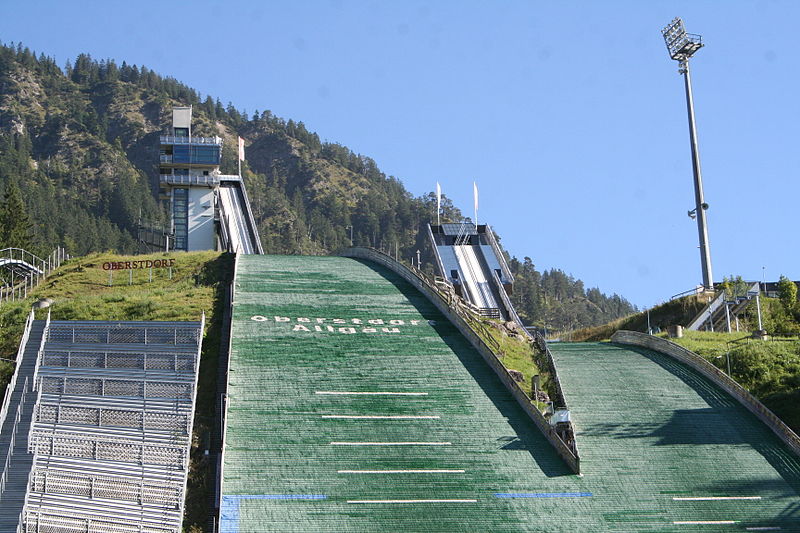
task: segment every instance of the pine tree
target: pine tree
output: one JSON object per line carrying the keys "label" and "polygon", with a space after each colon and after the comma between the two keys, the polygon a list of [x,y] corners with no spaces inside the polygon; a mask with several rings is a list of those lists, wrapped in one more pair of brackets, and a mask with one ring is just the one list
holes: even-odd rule
{"label": "pine tree", "polygon": [[18,186],[13,181],[9,181],[6,187],[2,206],[0,206],[0,248],[12,247],[30,249],[32,244],[32,224],[23,201],[21,192]]}

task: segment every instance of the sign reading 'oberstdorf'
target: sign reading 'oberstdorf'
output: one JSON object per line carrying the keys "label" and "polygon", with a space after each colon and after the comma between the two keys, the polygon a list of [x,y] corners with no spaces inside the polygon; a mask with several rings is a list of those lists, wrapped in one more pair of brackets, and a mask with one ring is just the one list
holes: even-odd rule
{"label": "sign reading 'oberstdorf'", "polygon": [[176,259],[173,258],[169,259],[143,260],[129,261],[105,262],[101,265],[103,270],[129,270],[136,269],[159,268],[172,268],[175,264]]}
{"label": "sign reading 'oberstdorf'", "polygon": [[357,318],[345,319],[318,318],[300,317],[295,318],[280,316],[269,317],[261,315],[254,315],[250,319],[257,322],[265,322],[284,323],[292,328],[293,332],[325,332],[346,334],[365,333],[401,333],[400,326],[408,326],[417,327],[423,324],[433,325],[433,321],[393,319],[389,320],[379,319],[361,319]]}

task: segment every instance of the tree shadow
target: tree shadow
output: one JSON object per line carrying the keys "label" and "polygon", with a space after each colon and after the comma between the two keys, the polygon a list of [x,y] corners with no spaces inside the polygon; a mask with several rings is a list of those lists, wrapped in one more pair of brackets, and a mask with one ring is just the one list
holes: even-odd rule
{"label": "tree shadow", "polygon": [[601,436],[619,439],[626,438],[641,438],[658,437],[656,445],[706,445],[729,444],[746,444],[741,435],[728,424],[726,420],[730,415],[712,408],[702,409],[680,409],[673,411],[671,418],[665,423],[656,422],[650,423],[604,423],[591,425],[581,433],[588,436]]}
{"label": "tree shadow", "polygon": [[511,436],[500,437],[498,441],[504,450],[527,450],[537,465],[547,477],[574,475],[527,414],[522,409],[493,370],[454,325],[419,291],[397,274],[387,268],[365,260],[355,259],[391,283],[426,320],[433,321],[431,325],[439,336],[455,355],[463,366],[500,413],[508,422],[515,434]]}
{"label": "tree shadow", "polygon": [[762,422],[735,399],[711,381],[684,364],[666,355],[642,348],[625,345],[624,348],[635,352],[657,364],[691,388],[708,404],[709,408],[676,411],[671,420],[658,428],[654,428],[650,435],[661,437],[658,444],[715,444],[748,445],[761,454],[795,492],[800,496],[800,459]]}

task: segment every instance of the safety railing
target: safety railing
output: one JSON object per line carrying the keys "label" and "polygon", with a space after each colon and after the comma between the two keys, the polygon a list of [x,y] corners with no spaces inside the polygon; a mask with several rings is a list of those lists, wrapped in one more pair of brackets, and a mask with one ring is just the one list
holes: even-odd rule
{"label": "safety railing", "polygon": [[[196,404],[196,394],[199,375],[199,362],[201,357],[202,347],[202,342],[198,342],[197,352],[197,358],[198,364],[194,374],[194,387],[195,395],[192,399],[192,411],[189,417],[189,424],[188,431],[189,445],[191,442]],[[184,459],[184,475],[183,479],[182,492],[185,493],[188,482],[190,454],[186,452]],[[199,334],[201,340],[202,338],[205,325],[205,312],[203,312],[199,329]],[[180,517],[183,513],[186,499],[182,496],[179,500],[179,505]]]}
{"label": "safety railing", "polygon": [[436,260],[439,271],[441,275],[447,277],[449,273],[445,271],[443,263],[437,248],[437,244],[432,231],[431,225],[427,224],[428,235],[431,245],[434,256]]}
{"label": "safety railing", "polygon": [[25,378],[23,389],[17,409],[9,442],[8,452],[4,464],[2,474],[0,477],[0,497],[4,494],[10,471],[11,463],[14,453],[19,426],[22,416],[22,412],[24,405],[26,395],[28,391],[28,377]]}
{"label": "safety railing", "polygon": [[500,284],[500,279],[496,272],[493,272],[494,279],[500,293],[501,299],[506,307],[512,320],[520,326],[520,331],[535,344],[545,357],[546,369],[554,386],[555,398],[551,398],[557,408],[568,409],[566,399],[561,385],[555,365],[554,358],[544,337],[538,332],[531,333],[525,326],[515,309],[507,294]]}
{"label": "safety railing", "polygon": [[499,245],[496,240],[494,233],[491,227],[487,224],[485,231],[489,242],[499,262],[503,276],[507,281],[509,283],[513,283],[514,278],[506,262],[505,257],[500,249]]}
{"label": "safety railing", "polygon": [[[220,370],[224,369],[224,384],[221,392],[219,391],[220,412],[219,429],[220,434],[219,441],[219,452],[217,457],[214,493],[214,506],[213,531],[215,531],[219,521],[219,513],[222,503],[222,489],[221,485],[224,478],[224,457],[226,449],[228,410],[227,385],[230,374],[231,362],[230,356],[232,345],[233,335],[229,334],[227,338],[227,344],[223,350],[224,354],[220,361]],[[233,274],[227,292],[226,308],[223,316],[229,332],[230,332],[234,306],[235,287],[237,286],[238,266],[240,256],[237,252],[234,258]]]}
{"label": "safety railing", "polygon": [[131,344],[189,346],[196,345],[200,340],[196,328],[189,326],[159,326],[139,325],[135,323],[116,322],[100,323],[86,323],[74,325],[68,321],[63,322],[58,321],[48,325],[46,338],[47,342],[56,343],[81,344]]}
{"label": "safety railing", "polygon": [[162,135],[159,138],[161,144],[214,144],[221,145],[223,141],[220,137],[198,137]]}
{"label": "safety railing", "polygon": [[22,360],[25,348],[27,344],[34,319],[34,312],[31,311],[26,321],[17,354],[16,361],[16,366],[11,379],[6,389],[2,407],[0,410],[0,427],[2,427],[6,417],[12,395],[15,389]]}
{"label": "safety railing", "polygon": [[28,295],[34,289],[69,257],[64,248],[58,247],[49,255],[45,258],[41,258],[23,249],[17,248],[7,248],[0,250],[0,267],[8,271],[7,279],[0,287],[0,303],[25,299]]}
{"label": "safety railing", "polygon": [[685,296],[693,294],[700,294],[704,291],[702,286],[697,286],[697,287],[684,291],[671,296],[669,300],[673,300]]}
{"label": "safety railing", "polygon": [[240,189],[244,203],[244,214],[247,223],[250,228],[250,236],[253,242],[254,253],[261,254],[264,253],[258,232],[258,229],[253,216],[253,212],[245,186],[242,180],[240,187]]}
{"label": "safety railing", "polygon": [[41,365],[42,355],[44,351],[44,347],[49,334],[51,319],[51,314],[49,310],[48,313],[39,347],[37,351],[37,357],[34,371],[32,388],[34,391],[38,390],[38,375]]}
{"label": "safety railing", "polygon": [[218,176],[212,175],[191,175],[169,174],[160,174],[159,179],[161,183],[176,185],[192,185],[215,186],[219,184],[219,180]]}

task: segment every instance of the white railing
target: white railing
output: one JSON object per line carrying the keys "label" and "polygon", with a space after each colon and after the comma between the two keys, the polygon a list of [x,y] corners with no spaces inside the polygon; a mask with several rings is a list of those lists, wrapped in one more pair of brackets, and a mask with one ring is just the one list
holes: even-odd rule
{"label": "white railing", "polygon": [[194,137],[182,136],[160,135],[160,142],[163,144],[214,144],[221,145],[223,141],[220,137]]}
{"label": "white railing", "polygon": [[48,313],[45,325],[43,329],[42,337],[39,348],[37,354],[33,377],[33,381],[32,390],[38,390],[38,374],[41,363],[42,355],[44,351],[44,347],[48,337],[50,326],[51,318],[51,314],[49,310]]}
{"label": "white railing", "polygon": [[188,482],[189,466],[193,426],[196,404],[197,387],[199,376],[199,366],[202,350],[202,342],[205,324],[205,312],[203,312],[201,319],[199,331],[197,353],[197,363],[194,374],[194,382],[192,403],[192,411],[189,417],[188,438],[188,450],[184,457],[184,476],[182,488],[182,497],[179,501],[180,509],[179,507],[180,515],[183,516],[186,490]]}
{"label": "white railing", "polygon": [[21,366],[23,354],[30,334],[34,318],[34,314],[32,310],[26,321],[22,337],[16,359],[16,367],[10,382],[7,386],[2,406],[0,410],[0,427],[2,427],[6,417],[11,397],[15,389],[17,379],[20,366]]}
{"label": "white railing", "polygon": [[160,174],[160,183],[183,185],[198,185],[215,186],[219,184],[219,177],[214,175],[188,175],[166,174]]}
{"label": "white railing", "polygon": [[488,224],[486,227],[485,233],[490,244],[499,262],[503,276],[507,281],[509,283],[513,283],[514,279],[513,275],[510,270],[505,259],[505,257],[502,253],[496,240],[492,229]]}
{"label": "white railing", "polygon": [[9,447],[3,469],[2,475],[0,475],[0,498],[4,492],[9,474],[9,470],[14,452],[14,448],[16,444],[17,431],[22,414],[25,398],[28,388],[28,378],[26,378],[24,384],[22,394],[16,412],[13,428],[9,442]]}
{"label": "white railing", "polygon": [[27,298],[29,292],[34,289],[69,257],[64,248],[58,247],[44,259],[38,257],[22,249],[16,248],[7,248],[0,250],[0,266],[7,268],[19,266],[30,272],[24,275],[17,275],[12,270],[11,282],[0,286],[0,303],[19,300]]}
{"label": "white railing", "polygon": [[[24,519],[30,496],[32,491],[30,490],[26,490],[25,496],[18,520],[18,525],[16,533],[25,533],[26,531],[24,523]],[[34,474],[35,468],[32,467],[28,475],[27,487],[31,487]],[[34,453],[33,456],[32,465],[35,465],[39,453]],[[29,436],[30,439],[30,433]]]}
{"label": "white railing", "polygon": [[[450,273],[446,272],[438,249],[437,243],[435,239],[432,231],[431,224],[427,224],[428,234],[433,251],[435,257],[439,268],[440,274],[447,279]],[[351,247],[353,244],[351,242]]]}

